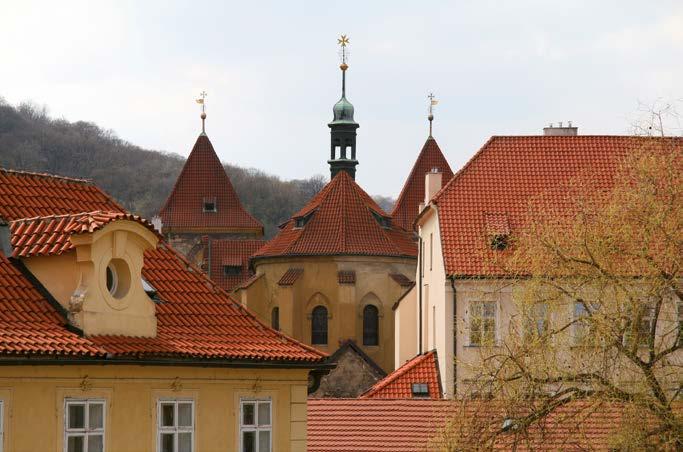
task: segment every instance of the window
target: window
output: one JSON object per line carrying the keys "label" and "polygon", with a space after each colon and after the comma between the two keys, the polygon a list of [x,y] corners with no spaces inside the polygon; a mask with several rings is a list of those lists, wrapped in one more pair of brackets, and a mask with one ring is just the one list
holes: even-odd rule
{"label": "window", "polygon": [[125,297],[130,287],[131,275],[128,265],[125,260],[116,258],[110,260],[105,270],[106,286],[109,293],[115,298],[119,299]]}
{"label": "window", "polygon": [[203,212],[217,212],[217,208],[216,199],[215,197],[211,197],[207,198],[203,198]]}
{"label": "window", "polygon": [[326,345],[328,342],[328,310],[323,306],[316,306],[312,312],[312,328],[311,343],[318,345]]}
{"label": "window", "polygon": [[[588,341],[593,334],[594,330],[591,319],[592,315],[601,307],[598,305],[591,305],[586,302],[580,300],[574,303],[574,318],[577,322],[573,325],[574,342],[579,345]],[[585,309],[588,305],[589,310]]]}
{"label": "window", "polygon": [[271,327],[276,330],[280,331],[279,316],[279,307],[274,307],[271,312]]}
{"label": "window", "polygon": [[509,236],[506,234],[496,234],[491,237],[490,247],[494,250],[501,251],[506,249],[509,244]]}
{"label": "window", "polygon": [[624,335],[624,345],[633,345],[633,341],[637,342],[638,346],[647,346],[651,328],[654,322],[654,307],[650,305],[644,305],[640,311],[631,315],[632,323]]}
{"label": "window", "polygon": [[92,399],[66,399],[65,403],[64,426],[64,450],[67,452],[100,452],[104,451],[105,422],[105,401]]}
{"label": "window", "polygon": [[536,303],[532,308],[528,320],[527,333],[532,336],[537,337],[542,337],[548,330],[549,325],[548,312],[548,307],[546,303]]}
{"label": "window", "polygon": [[160,400],[157,405],[158,409],[157,414],[158,448],[158,452],[191,452],[194,448],[194,402],[191,400],[185,400],[172,399],[168,400]]}
{"label": "window", "polygon": [[363,310],[363,345],[372,346],[378,345],[378,339],[379,317],[378,308],[373,305],[366,305]]}
{"label": "window", "polygon": [[376,212],[372,210],[371,211],[371,212],[373,216],[380,226],[384,228],[390,228],[391,226],[391,222],[390,218],[386,217],[383,216]]}
{"label": "window", "polygon": [[429,397],[429,388],[427,383],[413,383],[411,386],[411,392],[413,397]]}
{"label": "window", "polygon": [[223,268],[223,272],[225,276],[234,276],[241,275],[242,271],[242,266],[236,265],[224,265]]}
{"label": "window", "polygon": [[301,228],[305,226],[310,220],[312,217],[314,213],[314,211],[313,211],[302,217],[299,217],[295,219],[295,227],[297,228]]}
{"label": "window", "polygon": [[496,302],[472,302],[470,306],[470,345],[480,346],[483,345],[494,345],[496,337]]}
{"label": "window", "polygon": [[240,452],[268,452],[272,451],[272,421],[271,400],[267,399],[262,400],[245,399],[241,400],[240,415]]}

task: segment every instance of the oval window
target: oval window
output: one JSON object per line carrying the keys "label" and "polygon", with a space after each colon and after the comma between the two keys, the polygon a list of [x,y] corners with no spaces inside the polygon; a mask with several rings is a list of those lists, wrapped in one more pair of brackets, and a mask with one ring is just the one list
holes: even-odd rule
{"label": "oval window", "polygon": [[121,259],[112,259],[108,264],[106,268],[106,272],[105,276],[106,280],[106,287],[108,291],[113,297],[118,299],[122,298],[127,294],[130,287],[131,277],[129,268],[125,260]]}

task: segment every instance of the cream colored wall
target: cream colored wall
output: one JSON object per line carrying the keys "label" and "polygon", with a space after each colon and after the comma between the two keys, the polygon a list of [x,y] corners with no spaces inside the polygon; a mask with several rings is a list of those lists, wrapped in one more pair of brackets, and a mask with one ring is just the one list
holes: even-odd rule
{"label": "cream colored wall", "polygon": [[306,426],[307,370],[281,369],[247,369],[98,365],[84,366],[0,366],[0,398],[4,401],[5,435],[5,451],[63,451],[63,409],[65,397],[106,399],[105,446],[108,451],[156,451],[156,403],[159,398],[191,398],[195,404],[195,451],[238,451],[239,415],[240,397],[273,399],[273,451],[306,451]]}
{"label": "cream colored wall", "polygon": [[398,368],[417,354],[418,338],[418,324],[417,320],[418,316],[417,293],[417,286],[413,286],[408,293],[404,296],[399,305],[394,312],[395,332],[395,352],[394,369]]}
{"label": "cream colored wall", "polygon": [[[405,290],[388,275],[395,272],[411,277],[415,271],[414,259],[346,256],[326,256],[260,260],[255,263],[257,274],[263,274],[263,286],[255,284],[238,294],[250,309],[262,318],[269,325],[272,306],[280,306],[280,322],[283,332],[307,344],[311,345],[310,318],[312,309],[318,304],[328,305],[328,346],[314,346],[328,354],[336,351],[340,340],[354,339],[372,359],[388,372],[394,369],[394,322],[392,306]],[[362,311],[367,303],[376,304],[380,312],[379,346],[363,346],[362,341]],[[279,286],[278,281],[289,268],[303,268],[304,272],[293,286]],[[356,285],[339,284],[337,273],[341,270],[354,270],[356,274]]]}
{"label": "cream colored wall", "polygon": [[[35,256],[23,260],[27,267],[69,313],[70,322],[84,331],[86,335],[105,334],[115,334],[148,337],[156,336],[155,306],[142,287],[141,276],[145,250],[156,247],[158,237],[139,223],[120,219],[93,233],[75,235],[70,238],[76,249],[59,256]],[[125,270],[119,274],[119,287],[129,287],[119,296],[110,294],[106,284],[106,269],[110,262],[119,262]]]}

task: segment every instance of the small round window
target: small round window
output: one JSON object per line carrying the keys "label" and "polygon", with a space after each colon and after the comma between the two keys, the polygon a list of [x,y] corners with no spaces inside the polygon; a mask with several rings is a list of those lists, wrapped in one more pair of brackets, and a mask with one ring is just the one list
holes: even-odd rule
{"label": "small round window", "polygon": [[106,287],[110,294],[115,298],[121,298],[126,295],[130,286],[130,279],[131,281],[130,272],[127,263],[121,259],[112,259],[106,267]]}

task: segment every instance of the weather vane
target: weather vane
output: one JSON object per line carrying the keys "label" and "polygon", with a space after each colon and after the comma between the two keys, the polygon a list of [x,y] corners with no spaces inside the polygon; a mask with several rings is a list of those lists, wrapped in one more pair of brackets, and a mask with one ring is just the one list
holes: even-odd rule
{"label": "weather vane", "polygon": [[430,100],[429,105],[429,111],[428,117],[429,123],[429,136],[432,137],[432,123],[434,118],[433,113],[433,107],[437,105],[439,101],[435,98],[434,94],[430,92],[431,93],[427,96]]}
{"label": "weather vane", "polygon": [[207,96],[207,93],[203,90],[200,94],[200,98],[196,99],[196,102],[201,105],[202,113],[201,112],[202,126],[202,134],[205,134],[205,121],[206,117],[205,108],[205,100]]}
{"label": "weather vane", "polygon": [[347,63],[348,53],[347,46],[350,42],[347,35],[341,35],[338,39],[338,43],[341,48],[341,54],[340,52],[342,63],[340,67],[344,72],[348,67]]}

